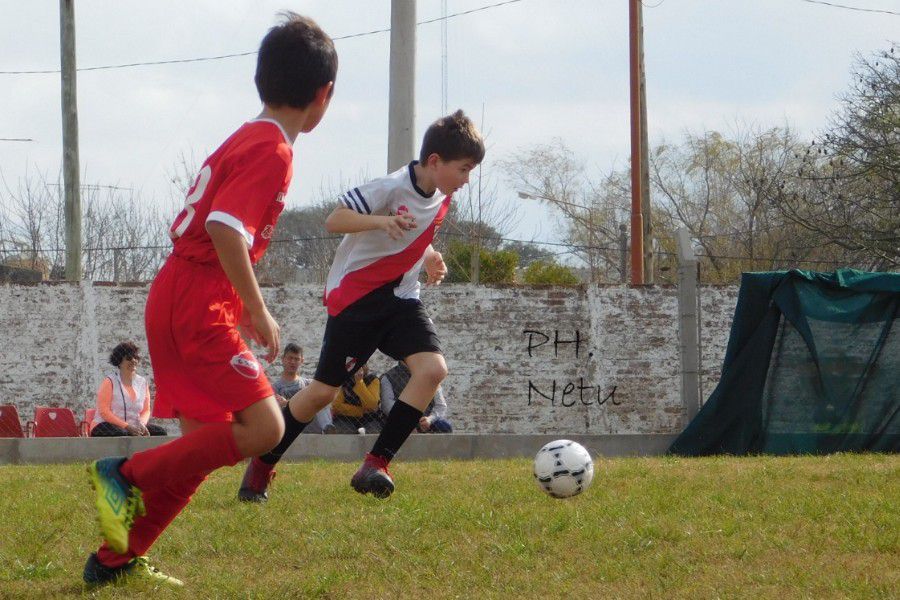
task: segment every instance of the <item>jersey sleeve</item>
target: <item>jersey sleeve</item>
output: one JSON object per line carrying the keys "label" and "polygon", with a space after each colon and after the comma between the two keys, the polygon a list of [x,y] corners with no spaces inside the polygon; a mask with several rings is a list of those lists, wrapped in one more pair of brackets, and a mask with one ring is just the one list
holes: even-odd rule
{"label": "jersey sleeve", "polygon": [[252,246],[256,231],[269,205],[283,190],[285,181],[291,166],[290,150],[281,146],[257,145],[237,160],[228,176],[213,198],[209,214],[205,223],[213,221],[222,223],[238,231],[245,240],[248,246]]}
{"label": "jersey sleeve", "polygon": [[339,195],[338,199],[341,205],[362,214],[378,214],[382,215],[387,214],[389,192],[377,181],[372,181],[353,188]]}

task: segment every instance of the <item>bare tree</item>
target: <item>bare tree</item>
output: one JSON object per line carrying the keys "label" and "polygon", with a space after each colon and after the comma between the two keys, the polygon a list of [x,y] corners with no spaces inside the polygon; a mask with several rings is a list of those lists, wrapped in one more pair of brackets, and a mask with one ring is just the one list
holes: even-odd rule
{"label": "bare tree", "polygon": [[895,269],[900,267],[900,50],[896,44],[868,59],[857,57],[851,87],[841,98],[841,106],[820,138],[798,153],[801,162],[791,178],[785,178],[785,185],[795,187],[778,197],[776,205],[787,218],[831,243],[841,247],[856,261],[871,269]]}
{"label": "bare tree", "polygon": [[557,139],[548,144],[542,144],[520,151],[501,163],[509,178],[510,183],[522,198],[542,202],[556,210],[561,217],[561,224],[572,246],[572,254],[582,260],[589,268],[592,281],[618,281],[620,276],[619,243],[618,226],[622,204],[621,196],[623,192],[620,174],[613,174],[598,186],[587,179],[583,165],[561,140]]}
{"label": "bare tree", "polygon": [[42,272],[46,279],[56,266],[63,264],[64,258],[59,242],[62,238],[62,201],[59,195],[60,186],[49,183],[46,175],[27,171],[14,188],[2,177],[3,189],[0,193],[0,212],[4,217],[0,222],[0,238],[4,255],[0,257],[5,263]]}

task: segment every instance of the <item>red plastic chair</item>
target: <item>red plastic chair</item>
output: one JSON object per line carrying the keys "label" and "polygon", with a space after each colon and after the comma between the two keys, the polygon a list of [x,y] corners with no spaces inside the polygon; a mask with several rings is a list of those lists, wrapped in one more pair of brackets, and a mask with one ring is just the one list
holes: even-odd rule
{"label": "red plastic chair", "polygon": [[80,424],[80,429],[82,437],[89,437],[92,422],[96,413],[96,408],[89,408],[85,410],[84,417]]}
{"label": "red plastic chair", "polygon": [[79,428],[76,423],[74,415],[70,409],[59,407],[36,407],[34,421],[27,422],[27,432],[29,437],[79,437]]}
{"label": "red plastic chair", "polygon": [[21,438],[25,436],[22,428],[17,409],[14,405],[4,405],[0,407],[0,437],[6,437]]}

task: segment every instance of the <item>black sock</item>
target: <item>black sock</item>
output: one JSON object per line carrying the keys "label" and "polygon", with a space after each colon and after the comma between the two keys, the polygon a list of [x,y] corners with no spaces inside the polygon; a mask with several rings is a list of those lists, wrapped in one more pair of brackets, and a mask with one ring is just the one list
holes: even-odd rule
{"label": "black sock", "polygon": [[382,431],[371,450],[371,454],[382,457],[389,462],[395,455],[418,424],[423,412],[399,399],[391,409]]}
{"label": "black sock", "polygon": [[283,408],[282,413],[285,424],[285,432],[281,440],[274,449],[258,457],[262,462],[273,465],[277,463],[290,446],[298,436],[310,422],[301,422],[296,419],[291,412],[288,404]]}

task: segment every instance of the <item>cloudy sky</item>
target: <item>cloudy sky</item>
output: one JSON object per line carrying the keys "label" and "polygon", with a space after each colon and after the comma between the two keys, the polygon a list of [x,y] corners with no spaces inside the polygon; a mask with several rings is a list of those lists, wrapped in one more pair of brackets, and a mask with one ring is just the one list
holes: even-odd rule
{"label": "cloudy sky", "polygon": [[[740,122],[769,126],[789,124],[805,135],[814,135],[837,105],[836,96],[846,89],[855,52],[868,55],[898,39],[900,15],[855,11],[803,0],[646,0],[644,11],[650,142],[708,129],[728,130]],[[494,163],[523,148],[561,138],[595,174],[626,166],[629,154],[627,3],[623,0],[521,0],[448,19],[448,106],[467,110],[488,134],[489,153],[483,169],[498,181],[501,198],[522,203],[522,219],[508,236],[552,240],[556,232],[541,208],[517,199]],[[280,9],[288,8],[313,17],[336,40],[340,63],[335,99],[321,126],[295,144],[295,177],[288,203],[297,206],[312,202],[326,189],[386,172],[389,33],[352,36],[390,27],[390,0],[154,0],[76,0],[77,65],[81,68],[253,52]],[[171,176],[182,155],[199,162],[243,121],[256,115],[260,106],[252,83],[255,55],[218,60],[85,71],[77,74],[82,183],[133,187],[144,202],[171,203]],[[31,138],[34,142],[0,142],[0,173],[11,188],[28,172],[56,177],[61,165],[60,75],[9,72],[59,69],[59,21],[57,0],[0,0],[0,138]],[[441,111],[441,23],[420,24],[417,35],[417,138]],[[900,0],[834,0],[839,5],[900,13]],[[501,0],[447,0],[449,15],[496,4]],[[418,0],[418,22],[441,17],[441,0]]]}

